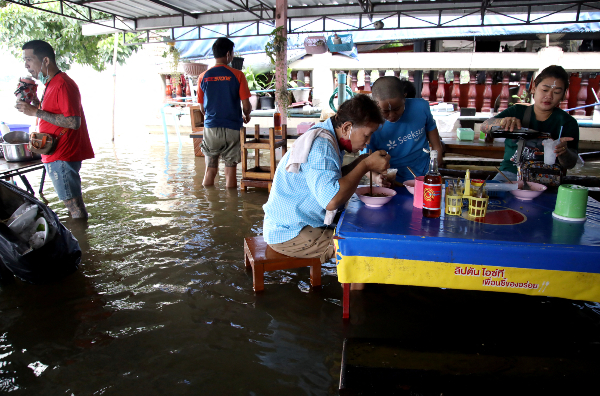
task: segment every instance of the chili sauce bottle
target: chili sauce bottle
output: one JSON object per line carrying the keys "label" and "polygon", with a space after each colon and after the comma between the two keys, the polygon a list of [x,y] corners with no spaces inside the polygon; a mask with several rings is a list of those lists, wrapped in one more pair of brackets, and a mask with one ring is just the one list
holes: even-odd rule
{"label": "chili sauce bottle", "polygon": [[429,218],[439,218],[441,215],[442,187],[442,177],[438,170],[437,157],[438,154],[436,150],[430,150],[430,160],[429,169],[424,178],[423,187],[423,216]]}

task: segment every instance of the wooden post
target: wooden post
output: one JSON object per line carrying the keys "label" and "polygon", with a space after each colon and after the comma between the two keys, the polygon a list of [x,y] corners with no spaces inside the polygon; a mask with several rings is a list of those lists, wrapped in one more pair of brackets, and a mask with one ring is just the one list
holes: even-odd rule
{"label": "wooden post", "polygon": [[[287,124],[287,106],[284,105],[287,103],[287,97],[284,97],[280,92],[286,91],[285,95],[287,95],[287,46],[282,51],[277,53],[276,60],[276,100],[282,117],[281,122],[283,124]],[[287,18],[288,0],[276,0],[275,19],[275,27],[282,27],[282,35],[287,38]]]}
{"label": "wooden post", "polygon": [[423,99],[429,102],[430,100],[430,91],[429,82],[430,84],[429,77],[429,70],[424,70],[423,73],[423,78],[421,95]]}
{"label": "wooden post", "polygon": [[400,75],[401,71],[399,70],[393,70],[394,76],[398,78],[400,78]]}
{"label": "wooden post", "polygon": [[521,72],[520,74],[520,78],[518,94],[519,98],[521,98],[526,90],[526,88],[528,72]]}
{"label": "wooden post", "polygon": [[350,79],[351,85],[351,90],[354,92],[358,91],[358,86],[357,84],[358,80],[357,78],[358,70],[352,70],[351,73],[351,81]]}
{"label": "wooden post", "polygon": [[247,171],[247,149],[245,149],[244,145],[246,137],[246,128],[242,127],[240,130],[241,153],[242,171],[242,178],[244,178]]}
{"label": "wooden post", "polygon": [[500,112],[508,108],[509,94],[509,80],[510,72],[503,72],[502,87],[500,95],[500,104],[498,110]]}
{"label": "wooden post", "polygon": [[460,71],[454,71],[454,77],[452,91],[452,103],[456,104],[456,110],[460,109],[459,100],[460,102]]}
{"label": "wooden post", "polygon": [[[416,71],[412,70],[408,70],[408,81],[412,83],[414,83],[414,72]],[[400,70],[398,73],[400,74]]]}
{"label": "wooden post", "polygon": [[491,109],[491,103],[492,91],[491,87],[492,81],[492,76],[491,72],[486,72],[485,86],[483,96],[483,103],[481,111],[483,112],[487,112],[489,113]]}
{"label": "wooden post", "polygon": [[[589,73],[581,72],[581,80],[579,92],[577,96],[577,107],[586,105],[588,85]],[[574,115],[586,115],[586,109],[579,109],[574,111]]]}
{"label": "wooden post", "polygon": [[[254,171],[259,171],[260,167],[260,151],[259,149],[255,149],[255,166],[256,170]],[[259,124],[255,124],[255,129],[254,138],[256,143],[259,143],[260,139],[260,126]]]}
{"label": "wooden post", "polygon": [[364,90],[370,92],[371,90],[371,84],[370,77],[372,70],[365,70],[364,73],[365,73],[364,82]]}
{"label": "wooden post", "polygon": [[444,102],[444,98],[445,92],[444,88],[445,84],[445,71],[439,69],[438,74],[438,85],[436,95],[438,103],[439,102]]}
{"label": "wooden post", "polygon": [[471,108],[476,108],[476,98],[477,94],[476,89],[476,79],[477,71],[470,71],[470,78],[468,94],[468,107]]}

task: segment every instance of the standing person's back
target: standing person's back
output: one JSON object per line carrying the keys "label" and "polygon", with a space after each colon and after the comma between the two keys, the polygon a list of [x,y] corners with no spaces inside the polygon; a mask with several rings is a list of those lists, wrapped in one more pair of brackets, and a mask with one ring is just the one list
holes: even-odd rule
{"label": "standing person's back", "polygon": [[[252,108],[249,101],[250,95],[247,82],[242,72],[226,65],[233,59],[234,42],[225,38],[218,38],[213,45],[213,52],[215,59],[215,66],[200,75],[198,79],[198,102],[205,117],[203,138],[201,149],[205,156],[206,169],[203,182],[203,186],[212,186],[218,170],[218,160],[221,155],[225,163],[226,188],[237,188],[236,165],[241,161],[240,130],[243,124],[249,122]],[[243,109],[239,106],[241,100]]]}
{"label": "standing person's back", "polygon": [[232,68],[227,65],[216,65],[201,74],[198,79],[199,83],[199,96],[201,91],[204,95],[203,100],[205,112],[205,119],[204,123],[205,127],[214,128],[226,128],[239,130],[243,126],[242,110],[239,104],[242,98],[247,99],[245,94],[249,95],[248,87],[243,72]]}

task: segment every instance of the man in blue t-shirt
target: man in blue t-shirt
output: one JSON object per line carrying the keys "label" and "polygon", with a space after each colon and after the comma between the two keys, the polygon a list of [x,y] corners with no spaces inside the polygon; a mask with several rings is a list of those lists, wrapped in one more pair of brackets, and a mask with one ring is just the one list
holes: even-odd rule
{"label": "man in blue t-shirt", "polygon": [[[428,102],[422,99],[405,99],[402,82],[396,77],[386,76],[378,79],[372,86],[372,98],[377,102],[386,121],[372,136],[368,148],[373,151],[380,150],[386,150],[391,157],[390,162],[390,168],[397,168],[396,182],[401,182],[414,179],[407,166],[411,168],[418,177],[424,175],[428,172],[429,156],[423,149],[433,149],[442,152],[441,142],[435,121],[431,113]],[[442,165],[442,155],[438,155],[438,165]]]}
{"label": "man in blue t-shirt", "polygon": [[236,165],[241,161],[240,136],[240,130],[243,124],[250,122],[250,113],[252,109],[249,99],[251,95],[243,72],[227,66],[233,59],[234,42],[226,38],[218,38],[212,46],[216,64],[198,77],[198,101],[201,111],[205,115],[203,138],[201,149],[205,156],[206,166],[203,185],[208,186],[214,185],[214,180],[218,171],[218,164],[219,156],[222,156],[225,163],[226,188],[237,188]]}

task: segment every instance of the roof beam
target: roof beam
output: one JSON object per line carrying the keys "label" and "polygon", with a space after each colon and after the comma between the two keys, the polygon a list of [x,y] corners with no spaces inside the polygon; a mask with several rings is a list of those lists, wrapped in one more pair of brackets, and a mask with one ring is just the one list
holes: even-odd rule
{"label": "roof beam", "polygon": [[193,18],[197,18],[199,14],[195,14],[172,5],[164,1],[160,0],[148,0],[151,2],[169,9],[176,11],[181,14],[186,15]]}

